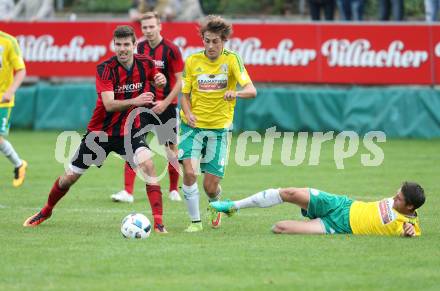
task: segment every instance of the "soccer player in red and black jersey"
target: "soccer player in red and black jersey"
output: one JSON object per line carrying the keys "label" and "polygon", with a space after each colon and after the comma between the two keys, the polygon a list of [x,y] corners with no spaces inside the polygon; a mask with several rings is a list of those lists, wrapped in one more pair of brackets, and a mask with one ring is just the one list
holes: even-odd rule
{"label": "soccer player in red and black jersey", "polygon": [[[177,97],[181,89],[181,77],[183,69],[183,60],[179,48],[169,40],[162,37],[160,19],[157,12],[148,12],[141,17],[141,29],[146,39],[138,44],[137,51],[139,54],[148,55],[153,59],[157,69],[164,74],[169,82],[162,88],[153,88],[152,91],[155,95],[155,102],[152,108],[153,114],[149,113],[141,114],[142,123],[148,125],[156,125],[155,130],[160,144],[165,145],[166,152],[169,160],[168,166],[169,182],[169,196],[171,200],[178,201],[182,201],[178,192],[178,182],[179,176],[178,169],[179,165],[177,159],[177,115],[176,111],[177,101]],[[111,195],[112,200],[116,202],[133,202],[133,195],[134,183],[136,174],[131,168],[129,163],[125,163],[124,178],[125,189],[115,194]],[[171,131],[166,129],[170,127],[174,128]],[[168,125],[161,129],[161,125]]]}
{"label": "soccer player in red and black jersey", "polygon": [[154,95],[151,91],[155,89],[150,85],[151,81],[156,88],[166,86],[166,77],[155,68],[153,60],[147,56],[133,54],[136,40],[133,28],[129,26],[119,26],[114,30],[113,38],[116,55],[97,66],[96,87],[98,97],[93,115],[88,125],[87,130],[72,160],[68,170],[56,180],[50,192],[46,205],[37,213],[27,219],[23,225],[27,227],[37,226],[52,215],[52,211],[56,204],[68,191],[71,187],[91,165],[101,166],[110,152],[115,152],[122,156],[134,167],[140,168],[146,180],[146,188],[153,214],[155,232],[166,233],[162,218],[162,195],[151,157],[151,152],[146,144],[143,136],[138,136],[141,124],[139,114],[137,114],[138,108],[152,106],[154,102]]}

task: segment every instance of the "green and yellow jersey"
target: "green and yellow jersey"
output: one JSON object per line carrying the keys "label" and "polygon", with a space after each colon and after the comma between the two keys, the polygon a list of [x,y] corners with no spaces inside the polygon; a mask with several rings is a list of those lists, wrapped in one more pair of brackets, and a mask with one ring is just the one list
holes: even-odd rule
{"label": "green and yellow jersey", "polygon": [[[236,90],[237,83],[243,86],[251,82],[251,81],[240,57],[235,52],[224,49],[219,57],[214,62],[204,55],[204,50],[190,56],[186,59],[183,74],[183,82],[182,93],[186,94],[190,94],[192,113],[197,117],[196,128],[213,129],[219,129],[228,128],[232,123],[236,101],[225,101],[223,98],[226,91]],[[181,109],[180,115],[183,122],[188,123]]]}
{"label": "green and yellow jersey", "polygon": [[[25,68],[24,62],[22,58],[21,52],[16,39],[12,36],[4,32],[0,31],[0,99],[3,95],[12,84],[14,79],[14,72]],[[10,102],[6,103],[0,102],[0,108],[9,107],[14,107],[14,98],[12,98]]]}
{"label": "green and yellow jersey", "polygon": [[393,206],[394,201],[393,198],[388,198],[380,201],[370,202],[355,201],[351,204],[349,217],[350,223],[353,234],[368,235],[374,234],[381,235],[394,235],[399,236],[403,234],[403,224],[406,222],[413,224],[415,228],[416,237],[420,235],[421,231],[417,215],[414,217],[410,217],[403,215],[395,210]]}

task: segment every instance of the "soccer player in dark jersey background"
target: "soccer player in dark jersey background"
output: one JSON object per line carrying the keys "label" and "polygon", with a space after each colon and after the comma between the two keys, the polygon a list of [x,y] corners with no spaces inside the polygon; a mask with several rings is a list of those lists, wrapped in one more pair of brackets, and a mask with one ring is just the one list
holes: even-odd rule
{"label": "soccer player in dark jersey background", "polygon": [[137,136],[141,126],[139,114],[136,114],[137,108],[152,105],[154,99],[153,88],[149,82],[154,82],[155,87],[163,87],[166,83],[166,77],[156,69],[153,60],[147,56],[134,54],[136,40],[133,28],[129,26],[118,26],[115,30],[113,36],[115,55],[97,66],[96,79],[97,102],[93,114],[81,143],[66,172],[57,179],[49,193],[48,201],[41,210],[26,220],[23,225],[27,227],[35,227],[50,217],[53,209],[59,200],[68,192],[71,187],[91,165],[101,166],[108,155],[112,151],[118,153],[134,166],[138,166],[144,174],[146,181],[146,189],[154,219],[154,228],[156,232],[166,233],[162,218],[162,193],[156,177],[154,166],[151,157],[151,152],[146,144],[143,136]]}
{"label": "soccer player in dark jersey background", "polygon": [[[160,19],[157,12],[148,12],[141,17],[141,27],[145,40],[140,42],[137,47],[137,53],[150,56],[153,60],[158,71],[163,73],[167,79],[167,84],[162,88],[152,88],[152,91],[155,95],[154,105],[151,109],[155,114],[146,113],[141,115],[141,119],[143,126],[150,125],[159,125],[168,123],[173,126],[173,132],[166,129],[170,127],[161,128],[156,126],[156,132],[160,144],[165,146],[169,161],[168,165],[169,185],[169,196],[172,201],[182,201],[178,191],[178,184],[179,176],[178,169],[179,165],[177,159],[177,135],[176,130],[177,124],[177,114],[176,109],[178,95],[181,89],[181,77],[183,69],[183,60],[179,48],[169,40],[165,38],[161,35],[161,26]],[[124,171],[124,183],[125,189],[115,194],[111,195],[112,200],[116,202],[134,202],[133,191],[136,174],[127,162]]]}

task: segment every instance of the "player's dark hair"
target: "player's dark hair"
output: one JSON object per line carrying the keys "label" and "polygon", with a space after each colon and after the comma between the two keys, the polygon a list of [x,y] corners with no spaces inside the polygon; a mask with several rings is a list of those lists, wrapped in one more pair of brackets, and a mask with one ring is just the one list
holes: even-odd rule
{"label": "player's dark hair", "polygon": [[215,15],[208,15],[201,23],[200,25],[199,32],[202,38],[204,37],[204,33],[208,31],[212,33],[219,34],[220,34],[222,40],[225,41],[229,38],[232,33],[232,25],[225,21],[221,16]]}
{"label": "player's dark hair", "polygon": [[160,18],[158,12],[154,11],[150,11],[152,12],[147,12],[141,16],[143,17],[140,18],[140,22],[144,21],[142,20],[156,19],[157,23],[159,24],[161,23]]}
{"label": "player's dark hair", "polygon": [[425,197],[424,190],[419,184],[412,182],[407,182],[407,181],[402,184],[401,191],[404,197],[405,201],[405,203],[413,206],[415,211],[415,209],[417,209],[423,205],[425,201]]}
{"label": "player's dark hair", "polygon": [[125,25],[121,25],[116,28],[113,33],[113,37],[114,39],[118,38],[122,38],[131,37],[131,38],[134,44],[136,42],[136,38],[134,30],[131,26]]}

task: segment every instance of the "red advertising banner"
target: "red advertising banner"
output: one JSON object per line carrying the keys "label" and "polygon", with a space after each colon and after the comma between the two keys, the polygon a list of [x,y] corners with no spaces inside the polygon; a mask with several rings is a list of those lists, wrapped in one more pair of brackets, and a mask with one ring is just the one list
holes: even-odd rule
{"label": "red advertising banner", "polygon": [[431,45],[432,49],[430,53],[430,58],[432,58],[431,67],[431,71],[433,75],[433,79],[435,84],[440,84],[440,26],[433,26],[432,28],[431,26],[432,32],[432,37],[431,41],[432,41]]}
{"label": "red advertising banner", "polygon": [[433,81],[431,72],[430,41],[430,26],[401,26],[393,25],[382,26],[378,25],[360,26],[339,26],[330,25],[321,27],[320,44],[322,63],[322,74],[321,79],[329,83],[383,84],[429,84]]}
{"label": "red advertising banner", "polygon": [[[227,48],[237,51],[242,57],[252,79],[256,82],[353,84],[438,84],[440,80],[440,26],[427,25],[331,24],[281,24],[233,23],[234,34],[226,44]],[[106,22],[76,22],[0,23],[0,30],[16,36],[23,53],[29,75],[41,77],[57,77],[94,76],[96,64],[112,55],[112,32],[117,25],[128,23]],[[196,23],[163,23],[163,35],[173,41],[181,48],[184,58],[196,51],[203,49]],[[132,24],[140,37],[141,35],[139,24]]]}

